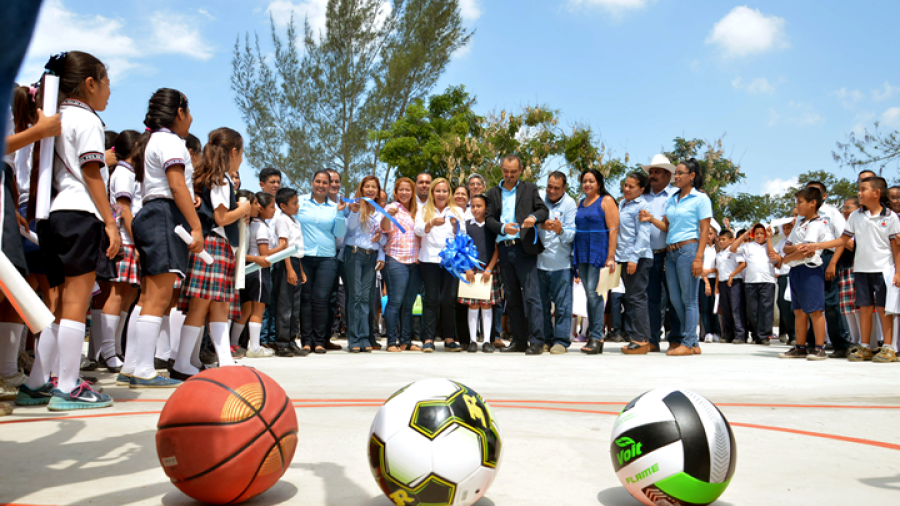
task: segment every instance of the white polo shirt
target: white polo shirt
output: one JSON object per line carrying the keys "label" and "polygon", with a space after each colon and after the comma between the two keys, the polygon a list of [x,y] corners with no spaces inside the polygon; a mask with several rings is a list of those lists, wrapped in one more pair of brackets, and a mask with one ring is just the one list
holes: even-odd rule
{"label": "white polo shirt", "polygon": [[883,206],[881,213],[873,215],[862,207],[850,215],[843,233],[856,241],[854,264],[854,272],[873,273],[888,272],[893,266],[891,241],[900,231],[900,220],[896,214]]}
{"label": "white polo shirt", "polygon": [[[846,226],[846,221],[841,211],[826,203],[823,203],[817,212],[818,216],[830,227],[833,237],[836,238],[841,236]],[[830,248],[829,251],[834,251],[834,248]]]}
{"label": "white polo shirt", "polygon": [[767,244],[760,244],[755,241],[742,244],[738,249],[738,253],[744,257],[746,264],[744,279],[745,283],[776,283],[774,266],[768,255]]}
{"label": "white polo shirt", "polygon": [[[120,161],[110,177],[109,187],[110,199],[111,204],[117,204],[118,198],[127,198],[131,202],[130,207],[132,216],[136,216],[141,207],[141,185],[136,181],[133,167],[128,162]],[[120,235],[123,244],[132,245],[134,244],[132,239],[128,234],[124,225],[120,219],[119,224]]]}
{"label": "white polo shirt", "polygon": [[[704,251],[703,260],[703,269],[706,270],[714,269],[717,255],[715,247],[707,245]],[[716,278],[716,273],[711,273],[706,276],[709,278]]]}
{"label": "white polo shirt", "polygon": [[36,144],[30,144],[14,152],[15,160],[15,165],[14,165],[19,195],[18,206],[28,202],[29,198],[30,184],[30,179],[32,164],[33,149]]}
{"label": "white polo shirt", "polygon": [[[786,256],[784,249],[787,242],[787,238],[782,238],[774,247],[775,251],[782,257]],[[784,276],[788,275],[790,271],[790,267],[787,263],[783,263],[781,268],[776,268],[776,274],[780,276]]]}
{"label": "white polo shirt", "polygon": [[270,238],[268,225],[262,220],[258,218],[252,218],[249,228],[249,238],[247,255],[252,256],[260,256],[259,245],[264,244],[268,245]]}
{"label": "white polo shirt", "polygon": [[[715,264],[720,282],[726,283],[731,275],[738,267],[740,263],[744,263],[745,261],[744,257],[739,253],[733,253],[727,248],[717,254]],[[734,276],[734,279],[744,279],[744,271],[743,271]]]}
{"label": "white polo shirt", "polygon": [[104,124],[92,108],[83,102],[72,99],[65,99],[60,107],[60,117],[62,125],[62,133],[56,138],[53,174],[53,186],[57,193],[51,203],[50,212],[59,211],[80,211],[92,213],[99,221],[103,219],[89,192],[85,183],[82,168],[89,163],[99,163],[101,167],[100,173],[106,188],[108,180],[108,169],[105,164],[105,145]]}
{"label": "white polo shirt", "polygon": [[[810,243],[828,242],[834,239],[832,224],[820,216],[817,216],[810,220],[800,217],[790,235],[786,240],[785,245],[796,245]],[[812,267],[817,267],[822,265],[821,250],[817,250],[812,257],[799,259],[789,262],[790,266],[806,265]]]}
{"label": "white polo shirt", "polygon": [[416,235],[421,238],[421,245],[418,256],[419,262],[434,263],[440,263],[440,253],[446,245],[447,239],[454,240],[456,232],[451,222],[450,218],[455,217],[459,224],[459,233],[466,233],[466,229],[465,220],[462,219],[462,212],[454,213],[451,207],[447,206],[439,216],[443,216],[446,219],[443,225],[432,227],[428,233],[425,233],[425,211],[417,212],[414,230]]}
{"label": "white polo shirt", "polygon": [[173,199],[166,173],[169,168],[183,164],[186,184],[192,199],[194,194],[193,183],[193,169],[190,156],[183,139],[167,129],[163,129],[152,134],[145,149],[143,188],[143,198],[145,202],[157,198]]}
{"label": "white polo shirt", "polygon": [[281,237],[287,239],[288,243],[288,247],[298,246],[299,252],[292,255],[295,258],[303,258],[304,254],[304,247],[302,229],[300,223],[293,219],[294,218],[282,212],[273,218],[273,222],[274,236],[279,242],[275,245],[280,244]]}
{"label": "white polo shirt", "polygon": [[[210,192],[210,198],[214,214],[218,206],[224,206],[225,210],[229,210],[231,194],[229,183],[231,180],[230,176],[226,174],[223,184],[211,189]],[[228,239],[223,226],[215,226],[212,231],[216,233],[222,237]]]}

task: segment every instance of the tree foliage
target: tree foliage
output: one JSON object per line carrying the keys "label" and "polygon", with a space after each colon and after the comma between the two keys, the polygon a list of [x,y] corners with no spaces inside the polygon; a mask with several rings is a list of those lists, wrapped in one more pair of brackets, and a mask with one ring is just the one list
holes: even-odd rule
{"label": "tree foliage", "polygon": [[703,173],[704,181],[703,188],[711,200],[714,215],[720,222],[733,197],[725,192],[725,188],[741,181],[747,177],[741,172],[740,165],[725,155],[723,149],[724,135],[717,140],[707,141],[695,138],[690,140],[680,137],[674,139],[674,146],[672,151],[663,153],[675,163],[692,158],[697,159]]}
{"label": "tree foliage", "polygon": [[794,194],[811,182],[822,182],[828,191],[827,203],[840,209],[846,199],[857,196],[857,186],[855,181],[845,178],[840,178],[829,172],[823,171],[809,171],[798,176],[798,183],[777,196],[763,195],[754,195],[743,193],[736,195],[728,204],[726,215],[735,223],[750,224],[758,222],[767,222],[773,219],[790,217],[795,207],[796,200]]}
{"label": "tree foliage", "polygon": [[856,172],[867,168],[881,175],[884,169],[893,163],[896,167],[900,167],[900,132],[893,130],[886,132],[880,130],[880,125],[877,121],[871,131],[867,127],[859,136],[854,132],[848,134],[846,142],[836,142],[837,150],[832,152],[834,160],[843,166],[852,167]]}

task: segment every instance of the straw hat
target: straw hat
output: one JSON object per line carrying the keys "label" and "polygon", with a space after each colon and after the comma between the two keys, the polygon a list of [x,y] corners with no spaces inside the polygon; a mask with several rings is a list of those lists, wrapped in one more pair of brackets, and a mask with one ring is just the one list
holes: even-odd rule
{"label": "straw hat", "polygon": [[668,158],[663,154],[654,155],[649,165],[642,166],[642,169],[648,172],[650,168],[656,167],[665,169],[674,174],[675,170],[675,166],[671,164]]}

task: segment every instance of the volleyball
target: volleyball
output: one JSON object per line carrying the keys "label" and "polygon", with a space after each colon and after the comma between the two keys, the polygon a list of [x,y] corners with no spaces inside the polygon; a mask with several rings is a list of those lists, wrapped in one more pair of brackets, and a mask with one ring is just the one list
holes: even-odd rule
{"label": "volleyball", "polygon": [[431,506],[470,506],[482,497],[495,478],[501,455],[502,444],[497,423],[488,405],[478,394],[462,384],[446,379],[425,379],[408,385],[391,396],[380,408],[371,426],[368,448],[368,455],[371,471],[381,489],[395,504],[406,505],[427,504]]}
{"label": "volleyball", "polygon": [[631,401],[616,419],[611,437],[610,456],[617,476],[625,488],[637,499],[648,506],[685,504],[704,505],[714,502],[727,488],[735,471],[737,453],[733,433],[727,420],[713,403],[696,393],[686,390],[662,388],[649,391]]}
{"label": "volleyball", "polygon": [[188,380],[173,393],[161,412],[156,439],[158,456],[163,469],[174,485],[191,498],[209,504],[236,504],[247,500],[266,491],[278,481],[290,465],[297,442],[297,419],[292,404],[282,388],[271,378],[256,370],[244,367],[225,367],[201,372]]}

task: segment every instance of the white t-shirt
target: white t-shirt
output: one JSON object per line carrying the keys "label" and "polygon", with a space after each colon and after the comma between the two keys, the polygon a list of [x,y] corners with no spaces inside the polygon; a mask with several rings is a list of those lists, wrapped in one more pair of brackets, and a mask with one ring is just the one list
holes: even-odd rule
{"label": "white t-shirt", "polygon": [[30,144],[22,148],[15,152],[15,163],[14,165],[19,196],[18,204],[21,205],[29,201],[30,179],[32,164],[32,159],[34,144]]}
{"label": "white t-shirt", "polygon": [[268,245],[270,240],[270,235],[269,228],[264,221],[254,217],[251,221],[249,228],[249,236],[247,256],[259,256],[259,245],[264,244]]}
{"label": "white t-shirt", "polygon": [[300,223],[295,220],[290,216],[282,212],[277,215],[273,220],[274,236],[279,242],[274,243],[272,247],[276,247],[280,244],[280,239],[284,238],[288,240],[288,247],[296,245],[300,250],[291,257],[299,258],[303,258],[304,253],[304,249],[302,229]]}
{"label": "white t-shirt", "polygon": [[776,283],[774,266],[768,255],[767,244],[760,244],[755,241],[751,241],[743,244],[738,248],[738,252],[744,257],[746,264],[744,279],[745,283]]}
{"label": "white t-shirt", "polygon": [[[786,256],[784,249],[787,242],[787,238],[782,238],[774,247],[775,251],[782,257]],[[776,268],[776,274],[780,276],[787,276],[790,271],[790,267],[787,263],[783,263],[781,268]]]}
{"label": "white t-shirt", "polygon": [[[739,253],[733,253],[727,248],[717,254],[716,259],[716,267],[720,283],[726,283],[733,272],[738,268],[739,264],[745,262],[744,257]],[[744,271],[743,271],[734,276],[734,279],[744,279]]]}
{"label": "white t-shirt", "polygon": [[103,187],[107,187],[108,179],[108,169],[105,164],[105,145],[104,124],[94,111],[85,103],[72,99],[66,99],[60,107],[60,115],[62,126],[61,136],[56,137],[54,167],[53,172],[54,178],[53,185],[57,192],[51,203],[50,212],[59,211],[80,211],[92,213],[99,221],[103,219],[87,188],[81,168],[90,163],[100,163]]}
{"label": "white t-shirt", "polygon": [[[846,226],[846,221],[841,211],[833,207],[826,203],[823,203],[820,207],[817,213],[831,229],[832,234],[835,239],[841,236]],[[834,251],[834,248],[830,248],[829,251]]]}
{"label": "white t-shirt", "polygon": [[[213,212],[220,206],[224,206],[226,210],[229,210],[231,196],[229,183],[231,179],[226,173],[224,184],[211,189],[210,192],[210,196]],[[217,226],[211,230],[222,237],[228,239],[223,226]]]}
{"label": "white t-shirt", "polygon": [[462,219],[462,212],[457,215],[452,212],[450,207],[446,206],[440,215],[445,217],[445,221],[443,225],[432,227],[428,233],[425,233],[425,211],[417,213],[414,230],[416,235],[422,238],[418,258],[420,262],[436,263],[440,263],[440,253],[446,245],[446,241],[455,237],[455,228],[451,223],[450,216],[455,217],[459,224],[459,233],[466,233],[466,229],[465,220]]}
{"label": "white t-shirt", "polygon": [[143,188],[143,197],[145,202],[157,198],[173,199],[166,173],[168,169],[177,165],[183,165],[186,184],[192,198],[194,194],[193,189],[193,169],[189,153],[182,139],[167,129],[163,129],[152,134],[145,149]]}
{"label": "white t-shirt", "polygon": [[881,213],[872,216],[869,211],[862,207],[850,214],[843,234],[855,239],[856,243],[854,262],[854,272],[873,273],[886,272],[893,267],[891,241],[900,231],[900,220],[895,213],[883,207]]}
{"label": "white t-shirt", "polygon": [[[133,218],[141,208],[141,185],[136,181],[132,166],[128,162],[120,161],[110,177],[109,190],[111,204],[117,204],[118,198],[125,198],[129,199],[131,203],[130,207]],[[118,224],[123,244],[132,245],[134,244],[132,239],[128,234],[123,222],[120,219]]]}
{"label": "white t-shirt", "polygon": [[[703,260],[703,269],[705,270],[714,269],[717,254],[715,248],[715,247],[707,245],[704,251]],[[709,278],[715,278],[717,273],[711,273],[706,276]]]}
{"label": "white t-shirt", "polygon": [[[831,224],[821,217],[817,216],[811,220],[806,220],[800,217],[790,235],[786,240],[785,245],[796,245],[810,243],[826,242],[834,239],[833,230]],[[812,267],[817,267],[822,265],[821,251],[818,249],[812,257],[799,259],[789,262],[790,266],[806,265]]]}

